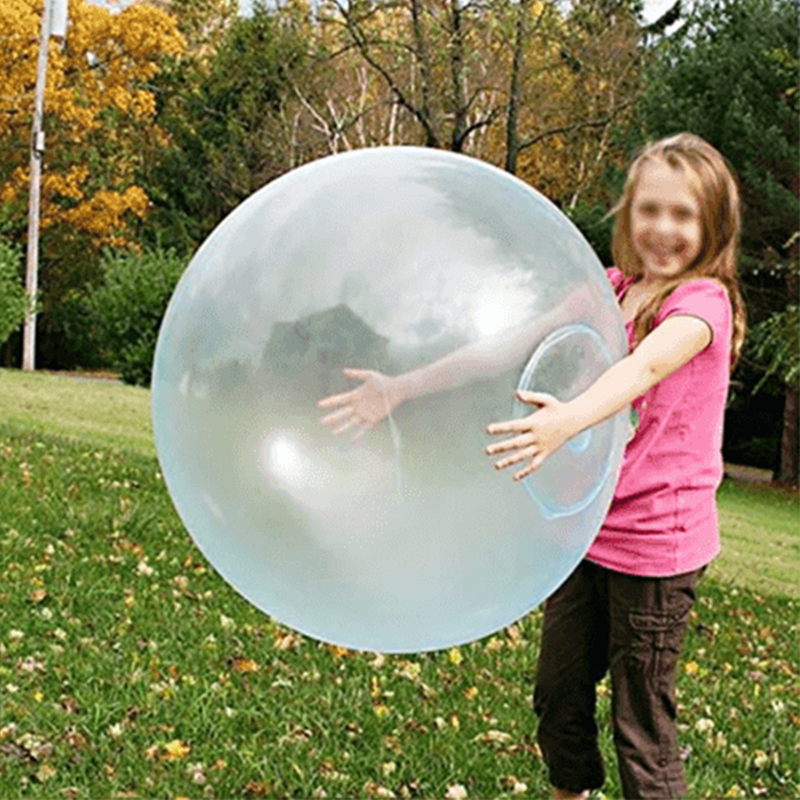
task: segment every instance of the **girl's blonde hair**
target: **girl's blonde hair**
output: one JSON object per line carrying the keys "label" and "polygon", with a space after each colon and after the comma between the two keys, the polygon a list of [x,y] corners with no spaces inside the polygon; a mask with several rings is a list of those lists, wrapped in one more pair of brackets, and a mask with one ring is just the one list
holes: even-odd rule
{"label": "girl's blonde hair", "polygon": [[668,283],[639,309],[634,321],[635,343],[639,342],[653,329],[655,319],[666,299],[683,283],[700,277],[711,278],[720,282],[727,290],[733,309],[733,331],[731,349],[731,366],[735,365],[743,346],[746,329],[746,316],[737,270],[741,227],[739,190],[732,171],[723,156],[703,139],[691,134],[683,133],[646,146],[632,163],[621,198],[612,212],[616,217],[612,247],[615,263],[627,278],[639,279],[643,273],[643,265],[633,246],[631,231],[631,207],[643,168],[655,162],[663,163],[686,174],[696,194],[701,213],[702,247],[696,261],[679,277]]}

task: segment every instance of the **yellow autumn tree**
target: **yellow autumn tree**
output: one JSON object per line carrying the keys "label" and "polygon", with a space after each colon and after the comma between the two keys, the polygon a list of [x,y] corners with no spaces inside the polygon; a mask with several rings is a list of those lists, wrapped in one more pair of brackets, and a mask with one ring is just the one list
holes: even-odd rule
{"label": "yellow autumn tree", "polygon": [[178,21],[180,29],[187,43],[187,47],[193,57],[203,60],[213,57],[220,42],[238,13],[239,0],[149,0],[149,4],[156,8],[160,8],[175,17]]}
{"label": "yellow autumn tree", "polygon": [[[572,207],[581,199],[592,204],[602,184],[602,176],[611,164],[621,168],[626,158],[623,133],[632,123],[643,86],[643,52],[641,46],[642,31],[633,14],[622,5],[612,13],[598,0],[574,0],[570,15],[556,21],[548,34],[546,46],[529,48],[525,54],[526,76],[518,120],[519,132],[518,175],[567,207]],[[531,6],[535,14],[538,2]]]}
{"label": "yellow autumn tree", "polygon": [[[144,4],[134,4],[117,13],[77,0],[70,0],[67,40],[50,39],[45,100],[46,151],[43,157],[41,228],[63,225],[87,235],[95,245],[126,245],[125,235],[130,219],[144,216],[150,203],[145,190],[135,185],[136,170],[151,149],[166,144],[166,135],[153,123],[157,102],[148,84],[158,72],[164,56],[181,52],[185,45],[174,18],[164,11]],[[0,214],[13,228],[21,229],[28,210],[29,148],[43,0],[0,0],[0,131],[0,145],[5,156],[0,163]]]}

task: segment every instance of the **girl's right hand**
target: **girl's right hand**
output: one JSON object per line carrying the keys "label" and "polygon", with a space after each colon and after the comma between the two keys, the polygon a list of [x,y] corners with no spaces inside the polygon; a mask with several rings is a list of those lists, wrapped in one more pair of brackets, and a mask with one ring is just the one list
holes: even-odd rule
{"label": "girl's right hand", "polygon": [[317,403],[322,409],[337,409],[319,420],[322,424],[331,428],[334,435],[339,435],[349,430],[353,430],[353,441],[360,439],[365,432],[389,416],[399,403],[397,388],[395,379],[375,371],[356,369],[343,369],[344,375],[364,382],[354,390],[325,398]]}
{"label": "girl's right hand", "polygon": [[522,480],[540,467],[544,460],[561,447],[566,441],[579,432],[580,428],[575,426],[575,422],[566,405],[549,394],[518,390],[516,394],[517,400],[539,409],[529,416],[489,425],[486,431],[492,435],[511,435],[511,438],[487,447],[486,452],[488,456],[505,455],[495,463],[495,468],[499,470],[527,461],[526,465],[513,475],[516,482]]}

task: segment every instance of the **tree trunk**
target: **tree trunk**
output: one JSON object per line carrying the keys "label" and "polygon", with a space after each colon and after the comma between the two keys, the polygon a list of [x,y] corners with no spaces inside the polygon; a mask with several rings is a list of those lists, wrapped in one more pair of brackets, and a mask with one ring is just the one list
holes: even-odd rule
{"label": "tree trunk", "polygon": [[527,28],[528,11],[530,0],[520,0],[517,11],[518,15],[511,70],[506,128],[506,153],[505,170],[516,176],[518,150],[519,146],[518,125],[518,113],[521,102],[521,74],[523,69],[525,49],[528,43]]}
{"label": "tree trunk", "polygon": [[10,337],[3,345],[3,363],[6,368],[11,368],[13,365],[13,351],[11,339]]}
{"label": "tree trunk", "polygon": [[[786,485],[796,486],[800,485],[800,432],[798,422],[798,418],[800,402],[800,385],[787,383],[784,410],[783,427],[780,450],[780,464],[773,481]],[[796,268],[800,260],[800,241],[795,238],[790,247],[789,255],[794,268],[789,270],[787,276],[787,298],[797,298],[800,291],[800,271]],[[797,183],[794,188],[798,188]]]}
{"label": "tree trunk", "polygon": [[780,453],[780,466],[774,477],[775,482],[784,485],[796,486],[800,485],[800,426],[798,425],[800,408],[800,387],[789,385],[786,392]]}
{"label": "tree trunk", "polygon": [[467,98],[464,82],[465,46],[461,0],[450,0],[450,35],[451,39],[450,60],[452,87],[454,123],[451,140],[451,148],[453,152],[462,152],[468,129],[467,116],[470,104]]}
{"label": "tree trunk", "polygon": [[421,4],[421,0],[412,0],[411,7],[416,56],[419,61],[421,102],[417,110],[417,116],[425,130],[427,147],[438,148],[439,144],[438,125],[432,108],[431,95],[432,90],[431,59],[426,34],[423,27],[422,17],[424,10]]}

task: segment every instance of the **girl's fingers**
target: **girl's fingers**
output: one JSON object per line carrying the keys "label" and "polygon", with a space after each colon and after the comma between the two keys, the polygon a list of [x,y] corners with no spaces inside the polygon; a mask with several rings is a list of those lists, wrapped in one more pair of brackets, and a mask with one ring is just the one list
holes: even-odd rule
{"label": "girl's fingers", "polygon": [[362,380],[366,380],[370,377],[376,373],[370,370],[365,370],[354,368],[343,368],[343,374],[349,378],[353,378]]}
{"label": "girl's fingers", "polygon": [[490,445],[485,449],[488,455],[495,455],[531,445],[532,441],[530,435],[525,434]]}
{"label": "girl's fingers", "polygon": [[[542,450],[542,444],[536,441],[536,435],[533,431],[532,421],[536,416],[532,416],[490,424],[487,428],[487,432],[492,435],[520,434],[509,439],[487,446],[486,453],[491,456],[507,453],[511,453],[495,463],[495,468],[499,470],[528,461],[523,467],[514,474],[514,480],[518,482],[526,478],[541,466],[545,456]],[[550,394],[522,390],[518,390],[515,394],[518,400],[539,409],[560,402]]]}
{"label": "girl's fingers", "polygon": [[[351,401],[353,397],[360,387],[337,395],[330,396],[318,401],[318,406],[324,408],[331,408],[342,405]],[[344,368],[342,371],[346,377],[358,379],[365,381],[374,373],[371,371],[352,368]]]}
{"label": "girl's fingers", "polygon": [[332,431],[334,435],[339,435],[349,430],[358,424],[357,420],[353,416],[348,417],[344,423]]}
{"label": "girl's fingers", "polygon": [[513,479],[518,482],[524,479],[537,470],[541,463],[541,459],[535,458],[525,467],[513,475]]}
{"label": "girl's fingers", "polygon": [[352,407],[347,406],[321,418],[320,419],[320,423],[324,425],[334,425],[342,419],[348,418],[352,413]]}
{"label": "girl's fingers", "polygon": [[496,462],[495,465],[495,469],[502,470],[521,462],[536,455],[538,451],[535,447],[526,447],[528,448],[521,449],[509,456]]}
{"label": "girl's fingers", "polygon": [[355,390],[340,394],[331,396],[330,396],[318,401],[318,406],[322,408],[333,408],[344,404],[350,402]]}
{"label": "girl's fingers", "polygon": [[524,418],[519,419],[515,419],[497,423],[492,423],[487,426],[487,432],[492,435],[501,435],[521,432],[527,429],[530,425],[529,421]]}
{"label": "girl's fingers", "polygon": [[556,401],[556,398],[550,394],[525,390],[517,390],[514,395],[521,401],[527,404],[542,407]]}

